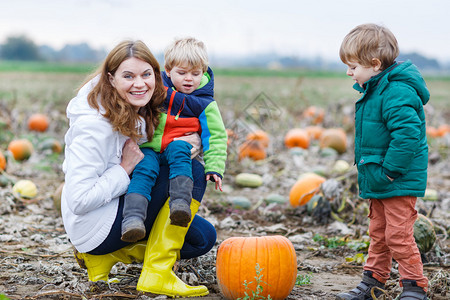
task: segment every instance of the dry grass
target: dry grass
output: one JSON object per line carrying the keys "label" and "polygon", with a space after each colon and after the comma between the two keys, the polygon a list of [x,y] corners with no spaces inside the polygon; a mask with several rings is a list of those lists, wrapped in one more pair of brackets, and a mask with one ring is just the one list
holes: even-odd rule
{"label": "dry grass", "polygon": [[[275,77],[263,77],[253,76],[247,77],[226,75],[228,76],[216,76],[215,97],[223,111],[238,112],[251,103],[262,93],[278,106],[294,114],[298,113],[308,106],[313,105],[325,107],[338,103],[345,104],[352,104],[358,97],[358,93],[352,89],[352,81],[346,77],[327,76]],[[88,74],[72,73],[42,73],[20,72],[0,72],[0,101],[5,102],[11,107],[36,111],[44,111],[51,108],[63,112],[68,102],[75,94],[77,89]],[[448,79],[433,78],[426,81],[433,97],[430,103],[436,110],[447,109],[447,104],[450,98],[450,85]]]}

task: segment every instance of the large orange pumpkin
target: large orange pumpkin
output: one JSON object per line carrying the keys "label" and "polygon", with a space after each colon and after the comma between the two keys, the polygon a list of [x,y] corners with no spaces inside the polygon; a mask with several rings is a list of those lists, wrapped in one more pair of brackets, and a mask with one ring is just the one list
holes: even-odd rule
{"label": "large orange pumpkin", "polygon": [[[258,295],[265,298],[257,298],[259,299],[267,299],[270,294],[271,299],[278,300],[285,299],[291,292],[295,284],[297,273],[297,259],[294,247],[288,239],[282,236],[266,236],[262,237],[232,237],[225,240],[219,246],[216,259],[216,275],[218,284],[221,291],[225,298],[230,300],[245,297],[245,291],[250,296],[257,291],[257,284],[262,288],[262,292]],[[257,271],[258,265],[261,278],[257,283]]]}
{"label": "large orange pumpkin", "polygon": [[306,149],[309,147],[310,141],[310,137],[306,130],[299,128],[294,128],[289,130],[286,134],[284,139],[285,145],[288,148],[298,147]]}
{"label": "large orange pumpkin", "polygon": [[268,147],[270,139],[268,133],[262,130],[255,130],[255,131],[248,133],[246,137],[246,140],[250,141],[252,140],[256,140],[261,142],[261,143],[264,147]]}
{"label": "large orange pumpkin", "polygon": [[255,140],[248,140],[243,143],[239,148],[239,160],[241,160],[246,157],[247,157],[253,160],[260,160],[265,159],[267,155],[265,147],[262,145],[261,141]]}
{"label": "large orange pumpkin", "polygon": [[304,205],[319,191],[320,186],[326,179],[318,174],[312,173],[306,173],[302,175],[292,187],[290,191],[289,197],[290,203],[293,207]]}
{"label": "large orange pumpkin", "polygon": [[47,130],[49,125],[49,119],[45,114],[37,113],[31,115],[28,120],[28,126],[29,130],[41,132],[43,132]]}
{"label": "large orange pumpkin", "polygon": [[0,170],[5,170],[6,168],[6,159],[3,153],[0,150]]}
{"label": "large orange pumpkin", "polygon": [[323,131],[320,137],[319,142],[320,148],[325,148],[327,147],[335,149],[338,153],[342,154],[343,153],[347,150],[347,138],[344,129],[340,128],[328,128]]}
{"label": "large orange pumpkin", "polygon": [[12,154],[15,160],[20,161],[28,159],[31,155],[34,149],[32,144],[29,140],[25,139],[17,139],[11,141],[8,146],[8,152],[9,150]]}

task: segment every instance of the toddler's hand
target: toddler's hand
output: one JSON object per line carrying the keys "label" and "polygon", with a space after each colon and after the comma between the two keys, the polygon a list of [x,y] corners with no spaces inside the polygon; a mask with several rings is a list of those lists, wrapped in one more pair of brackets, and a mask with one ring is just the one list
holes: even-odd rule
{"label": "toddler's hand", "polygon": [[215,182],[215,187],[216,191],[218,188],[220,191],[224,191],[222,189],[222,179],[216,174],[207,174],[206,177],[207,182],[209,180]]}
{"label": "toddler's hand", "polygon": [[123,147],[122,154],[122,160],[120,164],[124,169],[127,173],[129,175],[131,174],[135,167],[144,157],[144,155],[135,141],[128,139],[125,143]]}

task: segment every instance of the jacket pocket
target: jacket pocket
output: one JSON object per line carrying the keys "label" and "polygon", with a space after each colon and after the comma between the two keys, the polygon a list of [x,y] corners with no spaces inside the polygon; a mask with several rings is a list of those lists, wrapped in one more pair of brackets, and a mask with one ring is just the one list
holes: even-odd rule
{"label": "jacket pocket", "polygon": [[371,155],[367,156],[363,156],[358,163],[359,169],[362,174],[364,178],[365,184],[369,191],[376,192],[384,192],[392,189],[392,183],[387,177],[383,170],[382,164],[383,162],[383,157],[379,155]]}

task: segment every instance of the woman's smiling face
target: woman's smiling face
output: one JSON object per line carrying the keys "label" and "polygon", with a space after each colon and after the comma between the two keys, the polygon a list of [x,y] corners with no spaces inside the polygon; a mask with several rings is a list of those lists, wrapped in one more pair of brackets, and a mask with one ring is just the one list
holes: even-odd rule
{"label": "woman's smiling face", "polygon": [[148,63],[135,57],[131,57],[123,61],[119,66],[114,75],[109,74],[109,79],[113,87],[115,87],[121,97],[129,103],[138,111],[140,107],[142,107],[148,104],[153,94],[155,87],[155,75],[152,66]]}

